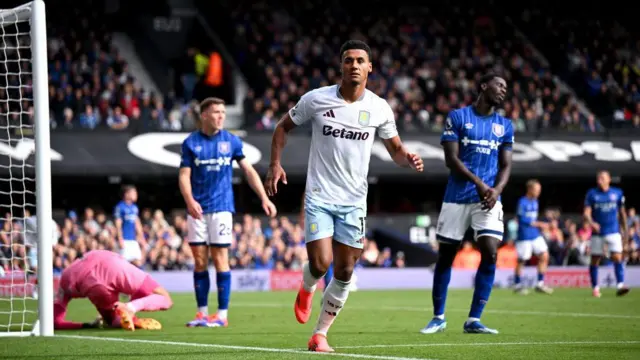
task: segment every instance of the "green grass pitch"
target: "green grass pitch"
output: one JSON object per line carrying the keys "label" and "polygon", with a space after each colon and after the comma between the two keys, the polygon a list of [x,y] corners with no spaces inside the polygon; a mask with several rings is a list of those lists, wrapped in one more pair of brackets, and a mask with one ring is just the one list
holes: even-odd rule
{"label": "green grass pitch", "polygon": [[[431,317],[431,291],[354,291],[329,333],[329,342],[337,351],[330,357],[397,360],[416,359],[452,360],[457,359],[617,359],[640,359],[640,289],[634,289],[627,297],[617,298],[612,289],[605,289],[601,299],[592,298],[589,289],[560,289],[550,296],[533,293],[527,296],[515,295],[511,290],[495,289],[482,317],[485,324],[501,331],[499,335],[471,335],[462,333],[462,324],[466,318],[472,294],[472,290],[452,290],[449,294],[447,308],[448,330],[441,334],[423,335],[418,332]],[[163,323],[163,331],[88,330],[56,332],[56,337],[0,338],[0,359],[104,359],[185,359],[311,359],[323,355],[304,351],[319,310],[320,294],[316,294],[314,312],[309,323],[301,326],[296,321],[291,308],[296,294],[288,292],[233,293],[230,308],[230,326],[226,328],[186,328],[184,324],[195,314],[195,300],[193,294],[174,294],[174,308],[166,312],[141,313],[141,317],[154,317]],[[68,314],[69,319],[84,321],[93,319],[97,313],[86,300],[72,301]],[[8,309],[8,301],[0,301],[2,312]],[[211,309],[216,305],[215,294],[210,294]],[[24,301],[18,301],[13,303],[15,312]],[[8,320],[4,314],[0,319],[0,324],[7,324]],[[21,321],[13,315],[12,322]]]}

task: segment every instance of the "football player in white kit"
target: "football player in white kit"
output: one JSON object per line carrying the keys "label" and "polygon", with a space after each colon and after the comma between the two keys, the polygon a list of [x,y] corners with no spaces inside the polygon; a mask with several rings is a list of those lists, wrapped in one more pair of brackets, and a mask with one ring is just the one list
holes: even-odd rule
{"label": "football player in white kit", "polygon": [[305,238],[309,261],[303,268],[303,280],[294,305],[295,315],[299,323],[307,323],[311,313],[313,296],[318,281],[322,278],[333,261],[334,275],[324,292],[321,312],[316,326],[308,345],[309,351],[332,352],[326,337],[329,328],[347,300],[353,269],[362,252],[366,220],[366,204],[368,188],[367,176],[373,143],[376,132],[382,139],[393,161],[404,167],[411,167],[419,172],[423,172],[423,163],[419,156],[409,152],[404,148],[397,131],[393,112],[388,103],[366,88],[368,75],[372,70],[371,51],[368,45],[359,40],[349,40],[340,48],[342,84],[319,88],[306,93],[292,109],[278,123],[273,135],[270,165],[266,180],[267,193],[273,197],[277,192],[277,182],[287,183],[287,178],[280,162],[288,133],[297,126],[307,122],[312,123],[312,135],[305,194]]}

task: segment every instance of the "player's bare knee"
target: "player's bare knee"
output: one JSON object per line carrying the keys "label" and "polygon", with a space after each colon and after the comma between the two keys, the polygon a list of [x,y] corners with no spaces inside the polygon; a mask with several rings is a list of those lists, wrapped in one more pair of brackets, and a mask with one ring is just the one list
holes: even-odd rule
{"label": "player's bare knee", "polygon": [[345,266],[341,266],[339,269],[338,267],[334,267],[334,272],[333,276],[338,280],[345,282],[349,282],[350,281],[354,271],[354,265],[347,265]]}
{"label": "player's bare knee", "polygon": [[332,259],[330,254],[315,254],[309,258],[309,265],[311,273],[315,276],[320,277],[325,275],[331,265]]}
{"label": "player's bare knee", "polygon": [[592,255],[590,264],[594,266],[598,266],[600,263],[600,256],[598,255]]}

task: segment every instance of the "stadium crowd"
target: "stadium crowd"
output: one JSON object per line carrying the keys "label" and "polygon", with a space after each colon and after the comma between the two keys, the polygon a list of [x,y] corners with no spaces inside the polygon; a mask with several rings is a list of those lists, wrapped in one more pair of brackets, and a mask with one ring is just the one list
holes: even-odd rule
{"label": "stadium crowd", "polygon": [[[308,257],[304,245],[304,231],[296,224],[285,217],[270,220],[268,224],[264,224],[260,219],[246,214],[233,227],[234,240],[230,248],[230,268],[238,269],[242,268],[283,270],[288,269],[299,270]],[[140,213],[145,238],[140,242],[144,259],[144,270],[168,271],[175,270],[191,270],[194,266],[194,260],[186,238],[187,225],[184,215],[167,216],[160,210],[145,209]],[[97,249],[119,251],[115,224],[105,212],[86,208],[82,217],[72,210],[56,224],[56,244],[54,248],[54,272],[58,274],[76,259],[91,250]],[[23,219],[13,220],[8,213],[0,223],[0,266],[6,270],[36,266],[36,242],[25,235]],[[366,239],[365,248],[359,266],[404,267],[404,255],[399,253],[392,256],[390,249],[378,249],[375,241]]]}
{"label": "stadium crowd", "polygon": [[[268,84],[263,94],[249,89],[244,105],[246,129],[270,130],[285,111],[292,107],[304,92],[317,87],[337,83],[339,76],[339,57],[335,54],[344,38],[361,38],[371,43],[374,68],[368,88],[390,101],[401,130],[441,131],[447,111],[471,103],[480,74],[491,68],[504,75],[511,87],[502,112],[513,120],[518,132],[552,128],[572,131],[595,132],[603,130],[601,122],[615,126],[640,127],[640,59],[637,46],[620,26],[610,27],[602,23],[593,23],[589,28],[580,22],[559,21],[533,9],[523,13],[518,24],[553,65],[560,46],[564,67],[550,66],[531,45],[518,37],[501,16],[489,16],[468,8],[464,11],[452,4],[415,8],[370,8],[356,16],[333,0],[335,7],[324,4],[293,5],[283,12],[276,5],[262,1],[247,7],[241,3],[231,15],[237,26],[233,45],[238,60],[255,61],[264,69]],[[112,41],[107,26],[98,19],[95,11],[74,5],[73,9],[59,14],[48,25],[49,83],[51,128],[68,128],[146,131],[152,130],[189,131],[195,128],[197,106],[194,100],[174,93],[155,94],[141,87]],[[14,86],[8,91],[0,88],[0,125],[6,122],[13,126],[33,122],[33,106],[26,99],[32,98],[29,76],[31,71],[29,61],[5,62],[7,76],[0,80]],[[28,36],[24,33],[7,46],[6,57],[25,60]],[[554,77],[558,74],[568,82],[579,97],[586,100],[593,114],[581,112],[576,96],[560,87]],[[195,59],[190,48],[185,58]],[[311,20],[301,25],[302,18]]]}
{"label": "stadium crowd", "polygon": [[566,79],[580,97],[588,102],[591,110],[599,117],[606,120],[611,127],[640,128],[640,42],[620,22],[583,14],[568,17],[561,13],[550,13],[544,9],[530,5],[519,8],[518,25],[535,45],[549,56],[556,64],[557,74]]}
{"label": "stadium crowd", "polygon": [[[299,269],[308,258],[304,245],[304,232],[298,224],[283,216],[265,224],[258,218],[247,214],[239,218],[233,227],[234,240],[230,248],[230,266],[236,269]],[[141,213],[144,235],[141,245],[143,252],[145,270],[167,271],[193,269],[194,261],[186,239],[186,220],[183,214],[168,216],[161,210],[144,209]],[[119,251],[114,221],[103,211],[86,208],[82,217],[74,211],[69,211],[66,217],[57,222],[54,251],[54,272],[58,274],[74,260],[91,250],[100,249]],[[568,217],[564,218],[558,209],[546,209],[541,219],[551,225],[543,235],[549,245],[550,265],[568,266],[577,265],[588,265],[590,257],[589,239],[592,231],[581,222]],[[4,270],[34,267],[36,263],[35,239],[24,236],[24,221],[12,219],[7,213],[0,221],[0,265]],[[365,239],[364,251],[358,264],[359,267],[404,267],[404,252],[392,252],[390,248],[379,249],[374,239]],[[515,240],[518,226],[517,219],[513,218],[506,222],[506,237],[498,256],[498,267],[513,268],[515,264]],[[640,265],[640,217],[634,208],[628,208],[628,216],[630,245],[628,256],[628,265]],[[476,268],[481,256],[471,242],[466,242],[459,253],[454,266],[460,268]],[[430,244],[436,252],[438,247],[435,241]]]}
{"label": "stadium crowd", "polygon": [[142,88],[131,72],[127,63],[118,50],[112,43],[111,34],[93,12],[75,8],[74,21],[58,21],[54,24],[65,24],[58,27],[51,25],[48,30],[49,84],[50,117],[52,128],[78,128],[82,129],[109,128],[116,131],[131,129],[135,131],[164,130],[170,131],[191,130],[195,129],[194,103],[186,102],[170,93],[166,94],[155,94]]}
{"label": "stadium crowd", "polygon": [[[502,111],[513,120],[517,132],[551,128],[590,132],[599,132],[603,128],[593,115],[585,115],[579,111],[576,97],[558,87],[551,71],[529,45],[516,37],[503,21],[472,10],[467,12],[453,6],[431,5],[419,8],[370,8],[347,14],[343,6],[334,1],[333,7],[323,3],[294,6],[285,12],[271,6],[240,6],[233,14],[237,23],[235,44],[241,47],[238,51],[243,57],[256,59],[265,70],[268,86],[264,94],[250,93],[244,105],[247,127],[271,130],[280,116],[292,106],[303,93],[318,87],[337,83],[340,78],[338,49],[344,39],[355,38],[367,41],[372,49],[373,72],[369,79],[369,89],[388,100],[395,113],[399,128],[409,131],[420,130],[441,131],[447,112],[473,102],[479,76],[491,68],[504,76],[511,87]],[[309,19],[303,25],[296,19]]]}

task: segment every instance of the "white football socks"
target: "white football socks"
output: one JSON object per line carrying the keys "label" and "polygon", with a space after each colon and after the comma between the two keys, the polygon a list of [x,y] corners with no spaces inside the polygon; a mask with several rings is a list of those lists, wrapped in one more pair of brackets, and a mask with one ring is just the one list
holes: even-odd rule
{"label": "white football socks", "polygon": [[204,306],[202,307],[198,307],[198,311],[203,314],[206,315],[208,315],[208,306]]}
{"label": "white football socks", "polygon": [[316,334],[326,335],[329,329],[345,303],[348,297],[350,288],[350,282],[344,282],[333,278],[325,290],[322,301],[322,309],[315,329],[313,333]]}
{"label": "white football socks", "polygon": [[310,271],[309,262],[308,262],[303,265],[303,287],[306,291],[310,292],[314,292],[316,289],[317,283],[319,282],[319,278],[315,278]]}
{"label": "white football socks", "polygon": [[220,319],[223,319],[221,320],[227,319],[228,309],[218,309],[217,314]]}

